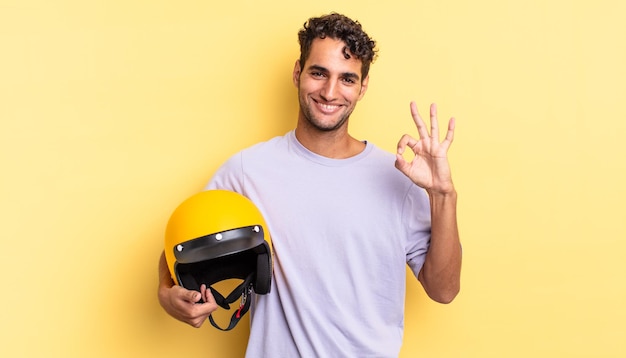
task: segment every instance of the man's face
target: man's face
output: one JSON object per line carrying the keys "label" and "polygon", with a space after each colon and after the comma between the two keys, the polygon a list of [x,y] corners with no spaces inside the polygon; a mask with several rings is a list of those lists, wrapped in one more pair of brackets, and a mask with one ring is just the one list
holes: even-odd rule
{"label": "man's face", "polygon": [[315,39],[312,44],[310,55],[301,69],[299,61],[295,64],[293,76],[294,83],[298,88],[300,108],[300,121],[304,120],[316,129],[322,131],[332,131],[342,127],[346,123],[356,104],[363,96],[367,88],[368,78],[362,80],[361,75],[362,62],[353,56],[346,60],[344,54],[345,45],[342,41],[327,37],[323,39]]}

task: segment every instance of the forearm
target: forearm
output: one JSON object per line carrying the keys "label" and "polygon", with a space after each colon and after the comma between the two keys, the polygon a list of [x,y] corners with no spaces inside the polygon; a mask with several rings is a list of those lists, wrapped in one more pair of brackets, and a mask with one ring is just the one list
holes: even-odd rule
{"label": "forearm", "polygon": [[173,280],[170,273],[165,256],[164,251],[160,256],[158,268],[159,272],[159,292],[163,288],[171,288],[174,284]]}
{"label": "forearm", "polygon": [[423,266],[418,277],[429,297],[438,302],[449,303],[456,297],[460,289],[461,249],[456,215],[457,195],[455,189],[447,193],[430,193],[431,213],[431,240],[429,249]]}

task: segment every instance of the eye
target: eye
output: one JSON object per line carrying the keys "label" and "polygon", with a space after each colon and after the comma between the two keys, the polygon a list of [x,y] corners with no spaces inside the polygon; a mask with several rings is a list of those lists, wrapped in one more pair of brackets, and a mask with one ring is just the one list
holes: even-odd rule
{"label": "eye", "polygon": [[311,71],[311,76],[315,78],[320,78],[324,77],[324,74],[321,72],[317,71],[313,71],[312,73]]}
{"label": "eye", "polygon": [[354,78],[350,77],[346,77],[342,78],[342,81],[347,84],[355,84],[356,82]]}

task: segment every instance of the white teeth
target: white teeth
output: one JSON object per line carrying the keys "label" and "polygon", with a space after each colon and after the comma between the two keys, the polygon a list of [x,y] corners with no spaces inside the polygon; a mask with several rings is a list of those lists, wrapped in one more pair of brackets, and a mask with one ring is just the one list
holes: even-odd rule
{"label": "white teeth", "polygon": [[335,105],[319,104],[321,108],[328,111],[332,111],[339,107],[340,106]]}

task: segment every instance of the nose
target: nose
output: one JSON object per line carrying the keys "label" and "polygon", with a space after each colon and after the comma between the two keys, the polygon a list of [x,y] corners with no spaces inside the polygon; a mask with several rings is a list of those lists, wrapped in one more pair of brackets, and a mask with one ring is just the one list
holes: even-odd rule
{"label": "nose", "polygon": [[325,82],[320,92],[320,96],[326,101],[331,101],[335,99],[336,99],[337,94],[337,90],[336,81],[329,79],[329,80]]}

